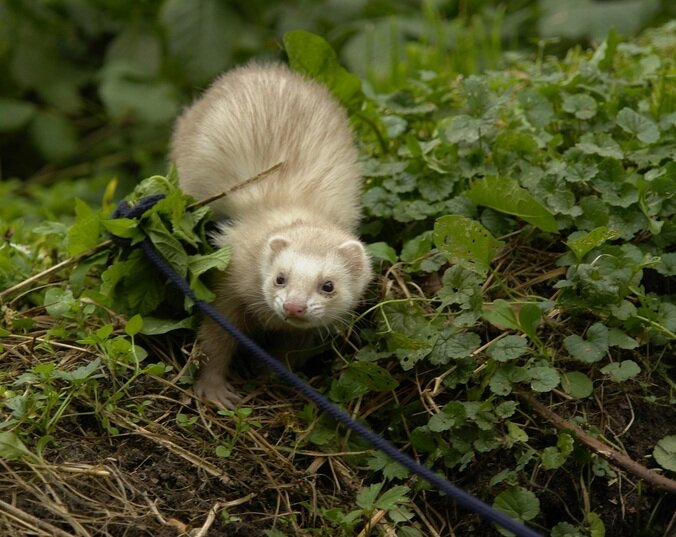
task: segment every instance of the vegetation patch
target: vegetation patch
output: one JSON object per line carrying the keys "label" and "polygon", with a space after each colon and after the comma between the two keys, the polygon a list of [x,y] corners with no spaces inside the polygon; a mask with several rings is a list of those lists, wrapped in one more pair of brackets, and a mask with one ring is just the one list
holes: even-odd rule
{"label": "vegetation patch", "polygon": [[[298,369],[310,384],[416,459],[508,515],[554,537],[660,536],[674,529],[676,453],[674,358],[676,335],[676,63],[673,21],[628,42],[613,31],[592,51],[572,47],[563,59],[508,53],[499,58],[499,68],[466,76],[440,66],[433,47],[416,49],[415,66],[389,80],[373,75],[369,82],[342,68],[334,51],[321,37],[305,32],[288,32],[284,40],[291,66],[326,83],[350,111],[362,155],[365,176],[363,233],[379,270],[366,302],[347,328]],[[237,389],[247,397],[236,411],[221,411],[195,404],[189,389],[196,370],[193,305],[158,274],[136,246],[146,235],[202,298],[209,299],[208,272],[227,268],[229,250],[213,250],[206,239],[209,209],[179,192],[172,172],[142,180],[127,198],[133,203],[160,192],[165,198],[136,219],[112,218],[117,183],[104,176],[97,180],[103,195],[92,200],[96,182],[76,180],[37,186],[0,182],[0,234],[0,465],[0,535],[207,535],[211,536],[370,535],[490,535],[500,530],[453,504],[428,485],[342,429],[265,371],[240,363]],[[113,111],[134,79],[110,72],[100,96]],[[152,83],[157,114],[169,114],[170,88]],[[37,112],[3,100],[18,125]],[[49,137],[51,123],[45,118],[30,128]],[[167,2],[163,17],[175,17],[180,3]],[[196,62],[194,77],[204,76],[213,66]],[[111,244],[108,232],[127,240],[130,248]],[[189,48],[176,33],[174,55]]]}

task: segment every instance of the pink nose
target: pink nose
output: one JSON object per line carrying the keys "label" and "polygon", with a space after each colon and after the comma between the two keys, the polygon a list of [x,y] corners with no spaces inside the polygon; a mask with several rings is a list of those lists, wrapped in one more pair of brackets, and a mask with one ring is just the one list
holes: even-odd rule
{"label": "pink nose", "polygon": [[288,302],[283,303],[283,308],[286,314],[291,317],[299,317],[303,316],[306,310],[306,305],[302,303]]}

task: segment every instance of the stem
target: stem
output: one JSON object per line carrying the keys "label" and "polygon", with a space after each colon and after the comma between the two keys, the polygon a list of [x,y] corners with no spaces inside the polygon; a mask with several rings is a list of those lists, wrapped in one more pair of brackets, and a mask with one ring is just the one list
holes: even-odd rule
{"label": "stem", "polygon": [[523,391],[513,392],[522,400],[526,402],[537,414],[551,423],[558,429],[570,431],[577,440],[589,448],[595,453],[617,467],[623,469],[655,487],[676,494],[676,482],[644,466],[622,453],[611,448],[607,445],[586,433],[579,427],[568,420],[563,418],[549,409],[531,395]]}

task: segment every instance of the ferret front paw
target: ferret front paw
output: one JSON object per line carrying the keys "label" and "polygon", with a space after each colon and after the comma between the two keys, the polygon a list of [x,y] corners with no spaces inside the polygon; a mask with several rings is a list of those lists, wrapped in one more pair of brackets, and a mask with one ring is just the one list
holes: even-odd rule
{"label": "ferret front paw", "polygon": [[235,408],[242,398],[230,384],[224,379],[216,375],[210,375],[206,374],[199,377],[194,384],[193,390],[196,397],[206,402],[231,410]]}

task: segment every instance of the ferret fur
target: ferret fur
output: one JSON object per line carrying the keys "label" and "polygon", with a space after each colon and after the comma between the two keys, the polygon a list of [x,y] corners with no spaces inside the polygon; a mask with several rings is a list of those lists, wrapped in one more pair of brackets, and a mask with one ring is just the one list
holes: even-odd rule
{"label": "ferret fur", "polygon": [[[176,165],[182,190],[199,200],[224,192],[281,162],[281,168],[211,204],[217,216],[228,218],[213,238],[216,246],[231,245],[233,254],[226,272],[217,278],[214,306],[234,324],[251,335],[266,330],[282,332],[321,328],[340,321],[354,308],[372,276],[369,258],[356,233],[360,218],[361,178],[351,131],[345,111],[325,87],[302,77],[280,64],[265,65],[251,64],[230,71],[218,78],[200,99],[182,113],[177,121],[171,144],[171,157]],[[239,399],[226,378],[236,343],[209,319],[204,319],[198,333],[199,344],[206,357],[194,388],[198,397],[232,409]]]}

